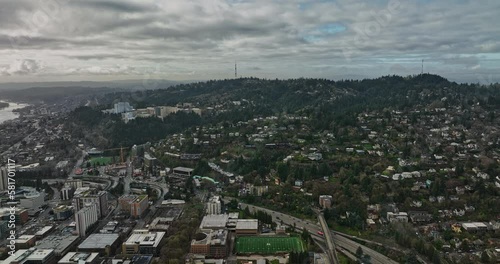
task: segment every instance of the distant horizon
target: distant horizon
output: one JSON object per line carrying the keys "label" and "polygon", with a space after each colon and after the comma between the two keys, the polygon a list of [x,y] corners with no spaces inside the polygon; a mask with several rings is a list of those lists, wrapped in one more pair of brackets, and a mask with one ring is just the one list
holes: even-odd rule
{"label": "distant horizon", "polygon": [[[421,75],[421,73],[416,74],[403,75],[395,74],[390,74],[373,77],[347,78],[337,78],[339,79],[320,77],[308,77],[300,76],[302,77],[279,78],[268,78],[253,76],[241,76],[234,78],[204,79],[206,80],[198,79],[177,80],[156,78],[144,79],[135,78],[125,79],[116,79],[99,81],[97,80],[85,80],[63,81],[39,81],[27,82],[23,81],[17,82],[0,82],[0,89],[6,89],[6,87],[2,87],[10,84],[15,85],[43,85],[39,87],[35,86],[25,87],[28,88],[40,88],[63,87],[65,83],[72,83],[76,84],[81,83],[90,83],[101,84],[109,83],[115,84],[124,83],[124,85],[128,83],[139,83],[143,82],[147,83],[152,81],[171,82],[175,85],[179,84],[199,82],[216,81],[220,81],[245,78],[255,78],[265,80],[281,80],[306,79],[324,79],[332,81],[355,80],[367,80],[390,76],[409,77],[413,77]],[[477,79],[471,82],[463,82],[450,79],[438,74],[428,73],[423,72],[426,74],[439,76],[444,78],[451,82],[455,82],[459,84],[476,84],[487,85],[500,83],[498,82],[481,82]],[[87,88],[103,88],[103,86],[95,86]],[[108,87],[111,88],[120,88],[118,87]],[[59,84],[62,86],[53,86]],[[75,88],[76,86],[70,86]]]}

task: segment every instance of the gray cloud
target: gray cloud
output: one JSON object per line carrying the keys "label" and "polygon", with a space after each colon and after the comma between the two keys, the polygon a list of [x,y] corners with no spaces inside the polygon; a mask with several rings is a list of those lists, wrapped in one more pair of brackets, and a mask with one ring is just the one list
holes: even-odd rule
{"label": "gray cloud", "polygon": [[[20,1],[0,0],[0,63],[3,76],[0,81],[16,81],[16,75],[23,74],[23,80],[40,76],[60,78],[66,74],[71,79],[92,79],[97,76],[112,79],[145,75],[141,69],[163,67],[157,78],[197,79],[208,78],[225,78],[233,76],[232,65],[236,59],[241,65],[241,75],[245,76],[245,64],[252,75],[283,78],[299,76],[337,78],[356,75],[370,77],[393,73],[404,74],[419,73],[421,59],[428,61],[428,69],[451,78],[470,75],[473,82],[478,74],[493,74],[493,79],[500,78],[494,72],[500,68],[500,29],[494,26],[500,14],[500,2],[492,0],[478,2],[453,0],[432,1],[400,0],[400,6],[393,13],[386,1],[339,0],[335,1],[311,0],[282,0],[276,1],[254,0],[243,1],[225,0],[126,0]],[[15,71],[13,64],[27,60],[43,62],[48,67],[38,68],[26,61],[25,70]],[[334,34],[325,26],[341,25]]]}
{"label": "gray cloud", "polygon": [[40,63],[34,60],[29,59],[26,59],[22,60],[15,61],[10,65],[0,67],[0,75],[8,75],[6,76],[15,75],[21,75],[36,74],[41,68],[41,67]]}

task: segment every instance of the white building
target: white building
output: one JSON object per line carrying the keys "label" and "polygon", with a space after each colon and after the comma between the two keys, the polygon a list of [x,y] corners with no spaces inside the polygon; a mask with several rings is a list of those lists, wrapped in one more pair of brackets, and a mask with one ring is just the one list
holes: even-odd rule
{"label": "white building", "polygon": [[114,104],[114,113],[117,114],[128,112],[132,111],[133,109],[128,102],[119,102]]}
{"label": "white building", "polygon": [[1,167],[0,170],[0,191],[3,191],[8,189],[8,171],[6,167]]}
{"label": "white building", "polygon": [[392,223],[395,222],[408,222],[408,214],[405,212],[399,212],[395,213],[391,212],[387,212],[387,220]]}
{"label": "white building", "polygon": [[166,233],[164,232],[151,232],[147,230],[134,230],[129,238],[122,245],[122,254],[126,255],[149,254],[156,256],[159,254],[160,249],[160,245]]}
{"label": "white building", "polygon": [[26,263],[27,264],[51,264],[56,262],[56,257],[53,249],[37,249],[33,247],[29,249],[22,249],[17,251],[12,255],[0,263],[5,264],[22,264]]}
{"label": "white building", "polygon": [[77,252],[68,252],[62,259],[58,261],[58,264],[92,264],[97,263],[99,253],[95,253]]}
{"label": "white building", "polygon": [[76,213],[75,212],[76,230],[77,232],[80,237],[84,237],[88,228],[95,223],[96,223],[99,218],[98,211],[98,207],[96,203],[92,203],[92,204],[87,205],[80,210]]}
{"label": "white building", "polygon": [[221,214],[222,210],[220,196],[214,196],[212,197],[211,197],[207,204],[206,214],[209,215],[214,215]]}
{"label": "white building", "polygon": [[77,189],[73,195],[74,195],[72,203],[75,211],[80,211],[85,205],[92,204],[97,204],[98,217],[101,218],[107,215],[109,210],[108,206],[107,191],[98,191],[95,189],[87,187],[83,187]]}

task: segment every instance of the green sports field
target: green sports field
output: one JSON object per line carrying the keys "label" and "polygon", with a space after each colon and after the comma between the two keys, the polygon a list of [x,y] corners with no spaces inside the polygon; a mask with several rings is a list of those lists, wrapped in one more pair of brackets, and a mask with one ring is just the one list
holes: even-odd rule
{"label": "green sports field", "polygon": [[101,166],[106,165],[112,163],[112,157],[95,157],[91,158],[89,162],[90,162],[91,166],[95,166],[93,165],[97,163]]}
{"label": "green sports field", "polygon": [[237,238],[236,243],[236,249],[237,253],[242,254],[258,253],[261,254],[272,254],[280,252],[294,252],[292,251],[300,252],[305,251],[305,247],[303,241],[298,237],[287,237],[265,236],[261,236],[257,237],[243,237]]}

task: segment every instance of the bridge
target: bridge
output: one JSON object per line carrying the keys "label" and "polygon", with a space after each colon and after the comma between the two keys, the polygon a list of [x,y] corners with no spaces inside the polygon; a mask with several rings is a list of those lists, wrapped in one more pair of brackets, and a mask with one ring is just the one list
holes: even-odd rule
{"label": "bridge", "polygon": [[323,232],[326,242],[327,249],[326,253],[330,261],[330,263],[335,264],[339,263],[338,257],[336,253],[335,245],[333,239],[333,235],[328,226],[322,212],[318,212],[318,218],[320,225],[323,230]]}

